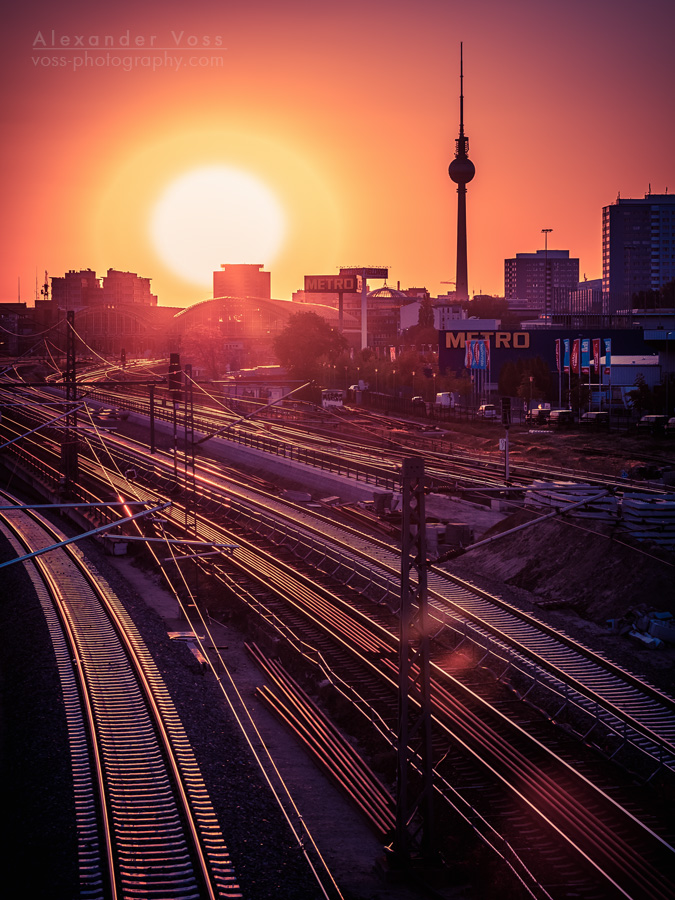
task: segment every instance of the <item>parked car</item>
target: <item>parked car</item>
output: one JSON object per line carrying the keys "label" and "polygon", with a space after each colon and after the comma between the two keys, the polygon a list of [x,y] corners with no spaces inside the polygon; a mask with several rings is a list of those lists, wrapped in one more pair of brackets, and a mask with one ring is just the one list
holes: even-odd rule
{"label": "parked car", "polygon": [[637,425],[637,430],[638,434],[650,434],[654,436],[664,435],[668,419],[667,415],[647,414],[641,418]]}
{"label": "parked car", "polygon": [[550,411],[548,419],[549,425],[560,429],[564,428],[568,428],[574,425],[574,412],[570,409],[554,409]]}
{"label": "parked car", "polygon": [[632,465],[628,470],[626,474],[631,480],[635,480],[657,482],[662,481],[665,469],[661,467],[651,464],[646,464],[642,463]]}
{"label": "parked car", "polygon": [[426,403],[422,396],[413,396],[411,402],[413,409],[418,413],[426,413]]}
{"label": "parked car", "polygon": [[485,418],[497,418],[497,410],[495,404],[482,404],[477,411],[477,416]]}
{"label": "parked car", "polygon": [[675,437],[675,417],[671,417],[666,424],[665,429],[666,436]]}
{"label": "parked car", "polygon": [[581,416],[580,423],[581,427],[599,430],[605,428],[609,428],[610,422],[609,411],[590,411],[585,413]]}

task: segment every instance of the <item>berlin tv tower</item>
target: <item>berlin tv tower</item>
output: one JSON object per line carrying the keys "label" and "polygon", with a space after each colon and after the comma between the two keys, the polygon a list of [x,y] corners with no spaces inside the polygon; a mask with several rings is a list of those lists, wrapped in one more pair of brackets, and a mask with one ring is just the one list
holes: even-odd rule
{"label": "berlin tv tower", "polygon": [[460,299],[468,299],[467,246],[466,223],[466,184],[472,180],[475,174],[475,166],[468,156],[469,143],[468,138],[464,135],[463,112],[463,46],[461,42],[460,47],[460,121],[459,136],[456,142],[455,157],[449,166],[449,176],[458,186],[457,254],[456,261],[456,296]]}

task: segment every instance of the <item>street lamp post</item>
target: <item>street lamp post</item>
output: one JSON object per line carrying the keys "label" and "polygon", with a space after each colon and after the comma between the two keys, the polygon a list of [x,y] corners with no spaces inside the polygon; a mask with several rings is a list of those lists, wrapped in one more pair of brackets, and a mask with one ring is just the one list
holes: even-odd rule
{"label": "street lamp post", "polygon": [[553,229],[549,228],[545,228],[541,230],[545,237],[545,261],[544,284],[544,320],[547,321],[548,307],[548,281],[549,283],[548,274],[547,249],[547,244],[548,234],[552,232]]}
{"label": "street lamp post", "polygon": [[667,416],[670,416],[669,407],[669,393],[670,369],[670,364],[669,341],[671,335],[675,334],[674,330],[666,333],[666,371],[665,375],[666,387],[666,407],[665,412]]}

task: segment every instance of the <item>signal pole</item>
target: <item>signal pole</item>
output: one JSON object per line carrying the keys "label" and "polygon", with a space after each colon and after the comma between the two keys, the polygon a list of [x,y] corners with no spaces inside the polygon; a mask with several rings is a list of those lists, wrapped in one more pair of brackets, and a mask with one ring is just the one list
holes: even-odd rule
{"label": "signal pole", "polygon": [[61,447],[62,483],[63,496],[69,496],[76,481],[78,472],[77,443],[77,413],[75,408],[77,395],[75,339],[74,320],[75,312],[71,310],[66,312],[66,365],[64,376],[66,391],[66,406],[68,413],[66,420],[66,428]]}
{"label": "signal pole", "polygon": [[[433,831],[433,805],[430,676],[430,633],[427,598],[426,530],[424,484],[424,460],[419,457],[404,459],[402,469],[402,517],[400,637],[399,656],[399,712],[396,803],[396,827],[393,848],[395,866],[404,869],[410,866],[413,844],[424,859],[431,861],[434,852]],[[410,777],[414,769],[416,775],[413,781]]]}

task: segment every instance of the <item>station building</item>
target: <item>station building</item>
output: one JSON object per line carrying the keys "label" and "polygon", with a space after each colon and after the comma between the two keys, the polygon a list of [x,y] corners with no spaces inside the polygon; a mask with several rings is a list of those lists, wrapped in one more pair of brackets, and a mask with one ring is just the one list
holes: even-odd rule
{"label": "station building", "polygon": [[150,279],[133,273],[111,269],[100,279],[92,269],[70,270],[63,276],[51,277],[51,297],[47,284],[43,293],[44,299],[36,301],[32,314],[35,333],[47,332],[45,340],[60,351],[65,352],[65,323],[67,312],[75,313],[75,327],[84,351],[93,351],[105,357],[118,357],[124,349],[128,357],[149,355],[158,356],[168,355],[175,340],[175,331],[171,324],[177,308],[158,307],[158,297],[151,292]]}

